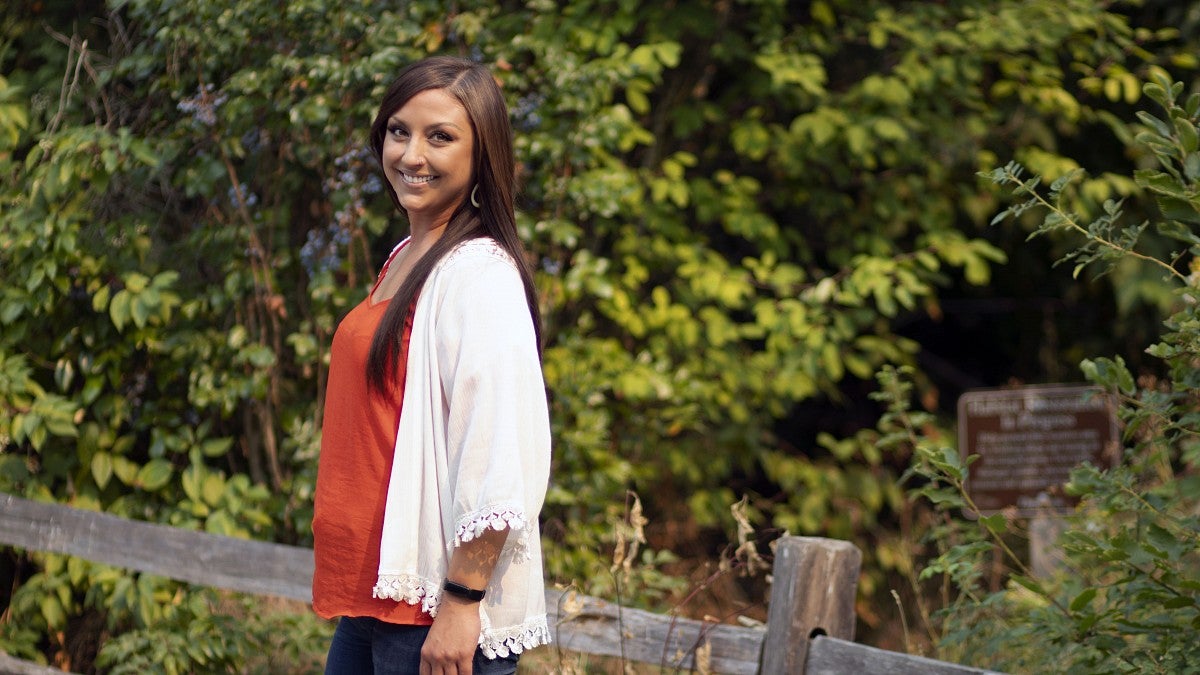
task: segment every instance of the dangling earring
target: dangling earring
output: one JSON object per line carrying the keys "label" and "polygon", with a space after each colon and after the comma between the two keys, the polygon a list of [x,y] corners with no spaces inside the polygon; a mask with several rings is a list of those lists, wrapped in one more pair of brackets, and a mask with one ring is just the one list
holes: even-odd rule
{"label": "dangling earring", "polygon": [[477,198],[478,183],[473,188],[470,195],[470,201],[472,205],[476,208],[480,208],[481,205]]}

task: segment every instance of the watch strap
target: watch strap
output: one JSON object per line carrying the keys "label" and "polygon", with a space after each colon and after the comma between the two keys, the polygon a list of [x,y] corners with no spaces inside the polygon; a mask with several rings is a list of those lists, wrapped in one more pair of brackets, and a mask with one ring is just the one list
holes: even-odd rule
{"label": "watch strap", "polygon": [[453,581],[446,579],[443,584],[443,590],[451,595],[474,602],[481,602],[485,596],[485,591],[473,589]]}

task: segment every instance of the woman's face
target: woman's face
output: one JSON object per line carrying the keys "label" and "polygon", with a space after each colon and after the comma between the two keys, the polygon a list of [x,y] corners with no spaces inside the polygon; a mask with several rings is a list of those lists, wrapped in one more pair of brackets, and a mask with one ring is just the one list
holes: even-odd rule
{"label": "woman's face", "polygon": [[429,89],[416,94],[389,118],[382,151],[382,163],[386,177],[412,222],[419,221],[430,227],[443,226],[472,189],[474,134],[467,112],[457,99],[442,89]]}

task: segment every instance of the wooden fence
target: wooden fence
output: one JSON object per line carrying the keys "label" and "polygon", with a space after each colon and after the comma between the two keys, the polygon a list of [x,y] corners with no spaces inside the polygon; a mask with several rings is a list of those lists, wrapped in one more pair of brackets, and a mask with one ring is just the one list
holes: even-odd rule
{"label": "wooden fence", "polygon": [[[695,669],[696,650],[704,648],[712,673],[755,675],[821,674],[964,675],[992,672],[883,650],[854,643],[855,614],[854,606],[861,553],[848,542],[820,538],[786,537],[777,544],[766,629],[725,625],[649,613],[568,591],[548,590],[546,601],[555,644],[565,650],[659,665],[670,671]],[[36,551],[60,553],[205,586],[311,602],[312,553],[310,549],[213,535],[0,494],[0,544]],[[0,652],[0,672],[21,675],[61,675],[61,671],[17,660]]]}

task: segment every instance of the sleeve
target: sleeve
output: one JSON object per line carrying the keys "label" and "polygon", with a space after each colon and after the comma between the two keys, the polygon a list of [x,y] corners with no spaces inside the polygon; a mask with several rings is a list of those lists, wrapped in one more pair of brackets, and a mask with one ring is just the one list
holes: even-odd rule
{"label": "sleeve", "polygon": [[454,547],[475,538],[488,529],[511,530],[505,547],[526,551],[546,494],[550,463],[550,431],[546,393],[533,325],[520,276],[509,261],[491,257],[482,266],[466,266],[448,283],[436,329],[439,366],[445,408],[448,482],[454,532]]}

